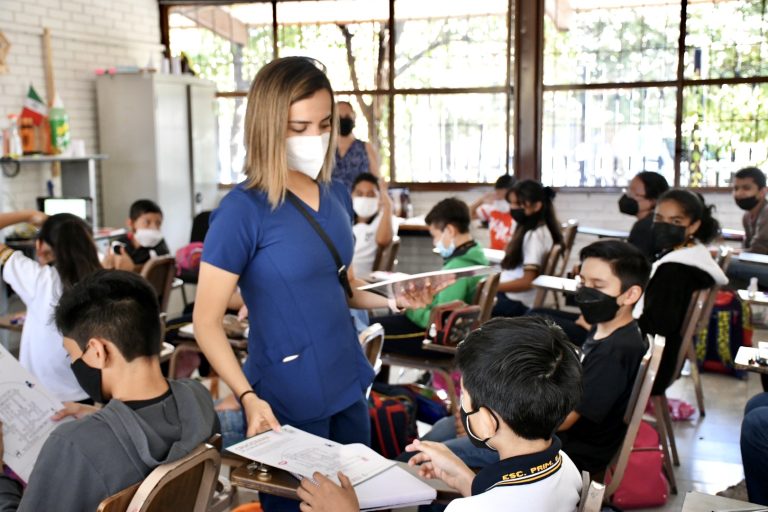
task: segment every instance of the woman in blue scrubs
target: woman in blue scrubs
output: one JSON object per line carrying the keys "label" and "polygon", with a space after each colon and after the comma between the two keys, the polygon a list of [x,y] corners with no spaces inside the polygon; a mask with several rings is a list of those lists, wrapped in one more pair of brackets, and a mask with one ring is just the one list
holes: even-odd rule
{"label": "woman in blue scrubs", "polygon": [[[231,191],[212,214],[201,264],[194,316],[195,335],[209,362],[240,400],[246,416],[248,437],[285,423],[340,443],[369,443],[370,430],[365,391],[375,375],[361,350],[348,307],[366,309],[422,305],[432,298],[394,300],[353,289],[351,298],[340,281],[337,264],[330,250],[299,208],[304,208],[328,235],[343,263],[349,269],[353,253],[351,198],[343,184],[331,181],[338,120],[331,85],[316,61],[299,56],[273,60],[258,72],[250,89],[245,122],[246,180]],[[247,362],[242,369],[228,342],[222,326],[227,302],[238,285],[251,315]],[[266,510],[298,510],[298,502],[264,496],[262,502]],[[299,199],[295,204],[286,198],[290,193]]]}

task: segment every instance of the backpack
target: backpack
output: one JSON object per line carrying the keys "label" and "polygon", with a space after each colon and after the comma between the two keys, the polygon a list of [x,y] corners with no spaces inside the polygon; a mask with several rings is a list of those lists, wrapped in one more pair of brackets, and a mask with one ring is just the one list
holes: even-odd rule
{"label": "backpack", "polygon": [[197,273],[199,270],[203,249],[203,242],[192,242],[177,250],[175,257],[176,260],[177,276],[179,276],[183,273]]}
{"label": "backpack", "polygon": [[742,302],[734,291],[722,291],[718,291],[708,324],[697,335],[695,339],[695,346],[698,363],[701,370],[733,375],[739,378],[746,378],[746,371],[734,369],[734,360],[740,346],[752,346],[751,311],[748,304]]}
{"label": "backpack", "polygon": [[[659,433],[646,421],[642,420],[621,482],[611,499],[612,504],[622,509],[648,508],[661,506],[665,504],[669,495],[669,484],[663,470],[664,455],[660,445]],[[606,474],[606,483],[610,482],[609,474]]]}
{"label": "backpack", "polygon": [[416,422],[416,405],[407,390],[393,386],[375,382],[369,397],[369,413],[371,424],[371,448],[378,453],[389,459],[393,459],[403,452],[405,447],[417,437]]}
{"label": "backpack", "polygon": [[422,385],[413,383],[411,384],[406,384],[402,386],[416,403],[416,420],[433,425],[439,420],[449,415],[445,401],[441,399],[436,390],[432,388]]}

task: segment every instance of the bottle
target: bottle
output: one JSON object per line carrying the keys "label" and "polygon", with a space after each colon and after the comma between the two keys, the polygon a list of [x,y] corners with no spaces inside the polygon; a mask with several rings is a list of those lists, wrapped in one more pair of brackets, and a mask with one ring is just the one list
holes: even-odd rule
{"label": "bottle", "polygon": [[749,298],[753,298],[756,296],[758,289],[758,278],[753,276],[750,280],[748,290],[748,294]]}
{"label": "bottle", "polygon": [[59,154],[63,153],[68,149],[70,142],[69,123],[69,119],[62,102],[60,96],[56,94],[53,105],[49,112],[49,118],[51,133],[51,143],[53,154]]}
{"label": "bottle", "polygon": [[18,117],[15,113],[8,116],[9,121],[8,136],[8,151],[7,155],[12,158],[18,158],[22,156],[23,152],[21,137],[20,138],[18,123]]}

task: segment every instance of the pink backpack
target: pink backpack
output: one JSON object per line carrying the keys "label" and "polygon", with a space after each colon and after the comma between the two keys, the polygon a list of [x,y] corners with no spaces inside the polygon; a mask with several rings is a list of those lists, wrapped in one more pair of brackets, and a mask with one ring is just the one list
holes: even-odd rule
{"label": "pink backpack", "polygon": [[181,275],[184,272],[191,272],[195,273],[199,271],[200,263],[203,250],[203,242],[192,242],[176,251],[175,257],[177,270],[177,276]]}

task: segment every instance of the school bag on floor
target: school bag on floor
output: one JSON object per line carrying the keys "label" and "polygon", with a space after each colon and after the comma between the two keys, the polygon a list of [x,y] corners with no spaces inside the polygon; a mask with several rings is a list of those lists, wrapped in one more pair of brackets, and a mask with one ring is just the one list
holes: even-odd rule
{"label": "school bag on floor", "polygon": [[699,366],[701,370],[733,375],[739,378],[746,378],[746,371],[736,370],[734,366],[734,360],[740,346],[752,346],[752,339],[751,312],[748,304],[743,303],[733,291],[722,290],[717,293],[713,309],[706,327],[701,330],[696,337],[695,342],[696,353]]}
{"label": "school bag on floor", "polygon": [[369,398],[369,413],[371,424],[371,448],[385,457],[391,459],[396,457],[403,452],[405,447],[417,437],[416,422],[416,405],[408,390],[386,384],[374,382]]}
{"label": "school bag on floor", "polygon": [[[611,503],[623,510],[656,507],[664,505],[669,497],[669,484],[663,470],[664,455],[660,445],[659,434],[647,421],[641,421],[639,429],[620,485],[611,498]],[[610,482],[609,475],[606,475],[606,483]]]}

